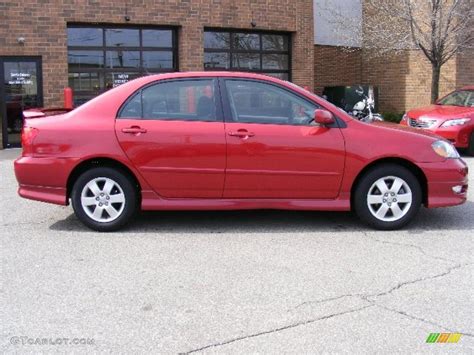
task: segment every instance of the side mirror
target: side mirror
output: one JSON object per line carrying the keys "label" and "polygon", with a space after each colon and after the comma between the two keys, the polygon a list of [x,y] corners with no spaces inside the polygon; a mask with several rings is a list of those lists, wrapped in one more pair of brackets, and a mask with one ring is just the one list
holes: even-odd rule
{"label": "side mirror", "polygon": [[326,110],[322,109],[316,109],[314,113],[314,121],[319,124],[323,126],[331,125],[331,124],[335,123],[335,119],[332,113]]}

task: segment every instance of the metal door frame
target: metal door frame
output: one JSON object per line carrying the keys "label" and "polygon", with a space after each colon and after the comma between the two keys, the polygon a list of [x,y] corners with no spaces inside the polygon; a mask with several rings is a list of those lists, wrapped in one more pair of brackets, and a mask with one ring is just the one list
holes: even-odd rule
{"label": "metal door frame", "polygon": [[43,95],[42,60],[41,56],[0,56],[0,112],[2,115],[3,119],[1,123],[2,127],[3,148],[8,148],[19,147],[21,144],[10,144],[8,141],[8,125],[6,107],[4,79],[4,62],[34,62],[36,65],[38,105],[39,107],[43,107]]}

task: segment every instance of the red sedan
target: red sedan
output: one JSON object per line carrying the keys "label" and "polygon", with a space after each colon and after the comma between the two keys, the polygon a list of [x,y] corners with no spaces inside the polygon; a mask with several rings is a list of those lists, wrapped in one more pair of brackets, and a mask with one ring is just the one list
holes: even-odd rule
{"label": "red sedan", "polygon": [[197,210],[274,209],[355,211],[362,220],[378,229],[395,229],[406,225],[415,215],[422,204],[428,207],[437,207],[459,205],[466,201],[468,168],[451,143],[423,131],[386,123],[375,124],[361,123],[321,98],[293,84],[267,76],[247,73],[212,72],[166,74],[142,77],[110,90],[68,113],[54,116],[26,119],[22,137],[23,153],[14,163],[21,197],[63,205],[71,203],[78,218],[90,228],[101,231],[115,230],[127,224],[137,210]]}
{"label": "red sedan", "polygon": [[474,156],[474,86],[469,86],[453,92],[442,98],[434,105],[412,110],[406,113],[401,122],[402,125],[420,128],[430,131],[450,141],[458,148],[466,149],[469,155]]}

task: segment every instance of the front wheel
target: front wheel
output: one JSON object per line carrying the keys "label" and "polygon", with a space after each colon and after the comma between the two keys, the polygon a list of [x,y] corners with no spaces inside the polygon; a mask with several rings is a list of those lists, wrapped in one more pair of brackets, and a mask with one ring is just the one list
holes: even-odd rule
{"label": "front wheel", "polygon": [[354,199],[354,204],[355,210],[360,219],[375,228],[383,230],[393,230],[401,228],[411,221],[418,211],[421,205],[422,197],[422,193],[420,185],[417,179],[411,171],[402,166],[391,164],[384,164],[376,167],[372,169],[363,176],[356,189]]}
{"label": "front wheel", "polygon": [[71,195],[72,205],[76,215],[85,225],[94,230],[99,231],[111,231],[116,230],[122,227],[129,221],[136,211],[138,205],[136,189],[128,177],[121,172],[115,169],[107,167],[92,168],[80,175],[73,187]]}

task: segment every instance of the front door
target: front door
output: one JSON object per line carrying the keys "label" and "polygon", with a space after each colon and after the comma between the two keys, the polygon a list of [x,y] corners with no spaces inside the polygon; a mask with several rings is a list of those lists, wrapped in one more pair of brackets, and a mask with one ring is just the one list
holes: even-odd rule
{"label": "front door", "polygon": [[212,78],[200,79],[196,78],[161,82],[145,87],[128,100],[121,110],[115,126],[117,137],[124,152],[158,195],[167,198],[222,198],[226,158],[226,143],[220,101],[216,82]]}
{"label": "front door", "polygon": [[42,86],[41,59],[37,57],[0,57],[0,113],[3,135],[3,147],[18,147],[21,143],[21,131],[23,123],[22,111],[29,108],[43,107]]}
{"label": "front door", "polygon": [[224,198],[282,198],[315,199],[335,199],[338,195],[343,175],[345,155],[344,139],[339,128],[318,126],[313,120],[314,111],[318,106],[279,86],[262,82],[247,80],[226,79],[224,88],[226,103],[225,122],[227,137],[227,162]]}

